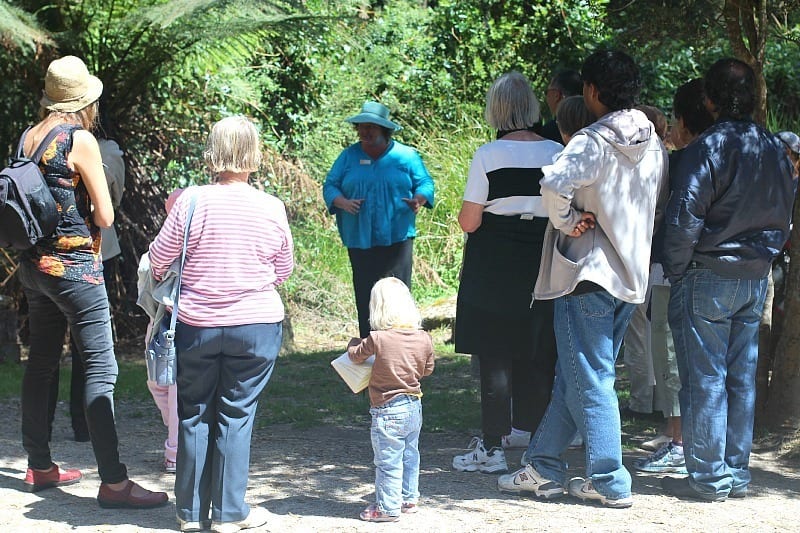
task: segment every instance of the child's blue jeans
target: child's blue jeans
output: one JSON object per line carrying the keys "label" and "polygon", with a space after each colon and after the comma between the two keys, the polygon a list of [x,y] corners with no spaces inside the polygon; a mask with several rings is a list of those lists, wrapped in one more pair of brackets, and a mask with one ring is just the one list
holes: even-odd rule
{"label": "child's blue jeans", "polygon": [[402,502],[416,504],[419,497],[418,487],[420,456],[418,448],[419,438],[422,422],[422,408],[420,398],[403,394],[397,396],[382,406],[369,409],[372,416],[371,435],[376,471],[375,491],[376,495],[376,504],[379,510],[391,516],[400,516]]}

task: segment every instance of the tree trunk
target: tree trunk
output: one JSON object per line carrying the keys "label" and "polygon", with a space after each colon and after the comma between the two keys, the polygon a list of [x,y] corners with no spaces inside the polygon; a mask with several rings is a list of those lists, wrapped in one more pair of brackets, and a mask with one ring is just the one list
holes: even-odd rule
{"label": "tree trunk", "polygon": [[791,236],[790,265],[787,280],[783,325],[774,356],[773,370],[769,386],[767,412],[767,424],[771,429],[780,431],[800,429],[800,223],[800,202],[795,202],[794,219],[795,223]]}
{"label": "tree trunk", "polygon": [[758,427],[763,426],[768,404],[769,380],[773,364],[773,314],[772,310],[774,301],[774,285],[772,276],[770,273],[767,294],[764,305],[759,332],[758,361],[756,375],[756,394],[755,423]]}
{"label": "tree trunk", "polygon": [[765,125],[767,116],[767,86],[764,74],[764,63],[769,25],[767,6],[767,0],[726,0],[723,10],[723,14],[730,43],[736,57],[745,62],[754,69],[756,86],[756,104],[753,118],[757,123]]}

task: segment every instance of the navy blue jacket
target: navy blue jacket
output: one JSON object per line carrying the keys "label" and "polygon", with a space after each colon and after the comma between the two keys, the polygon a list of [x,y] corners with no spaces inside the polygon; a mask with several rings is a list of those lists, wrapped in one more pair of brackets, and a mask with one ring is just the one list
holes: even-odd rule
{"label": "navy blue jacket", "polygon": [[692,261],[712,270],[720,276],[742,279],[758,279],[767,275],[771,262],[788,238],[795,187],[791,163],[780,140],[758,125],[748,120],[720,119],[683,150],[670,171],[670,197],[664,218],[662,262],[666,276],[671,282],[681,278]]}

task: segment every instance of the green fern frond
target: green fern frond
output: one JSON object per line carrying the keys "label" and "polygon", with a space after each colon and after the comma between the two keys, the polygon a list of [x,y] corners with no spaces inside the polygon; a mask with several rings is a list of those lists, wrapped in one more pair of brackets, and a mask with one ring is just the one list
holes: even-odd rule
{"label": "green fern frond", "polygon": [[49,34],[40,27],[34,16],[3,0],[0,4],[0,46],[10,50],[15,50],[25,53],[35,53],[38,47],[44,45],[53,45],[54,43]]}

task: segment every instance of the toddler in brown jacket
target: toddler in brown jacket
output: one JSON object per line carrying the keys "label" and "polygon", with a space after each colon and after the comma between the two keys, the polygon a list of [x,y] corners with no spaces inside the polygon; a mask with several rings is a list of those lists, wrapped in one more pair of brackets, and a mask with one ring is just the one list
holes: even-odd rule
{"label": "toddler in brown jacket", "polygon": [[421,317],[408,288],[397,278],[390,277],[379,280],[372,289],[370,300],[370,323],[373,329],[365,339],[353,338],[348,345],[349,358],[356,363],[361,363],[374,354],[375,358],[368,387],[371,405],[370,412],[372,416],[371,435],[376,471],[375,493],[377,501],[359,514],[362,520],[374,522],[398,521],[401,512],[415,512],[419,496],[418,484],[420,457],[418,445],[422,421],[422,415],[420,379],[431,374],[434,367],[433,345],[430,335],[421,329]]}

